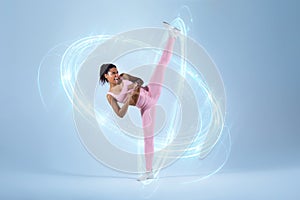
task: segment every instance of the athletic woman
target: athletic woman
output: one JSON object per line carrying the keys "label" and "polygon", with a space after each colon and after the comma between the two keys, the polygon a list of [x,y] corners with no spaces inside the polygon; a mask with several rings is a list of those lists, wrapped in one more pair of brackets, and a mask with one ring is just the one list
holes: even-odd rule
{"label": "athletic woman", "polygon": [[[152,165],[154,153],[154,133],[155,111],[155,105],[158,100],[161,93],[165,70],[171,59],[173,47],[180,30],[163,21],[165,27],[168,31],[169,35],[163,52],[159,62],[155,68],[153,73],[147,86],[143,86],[144,83],[142,79],[125,73],[119,74],[117,67],[111,63],[101,65],[100,72],[100,80],[103,84],[108,83],[110,87],[107,93],[107,100],[116,114],[122,118],[126,113],[129,106],[135,106],[139,108],[141,113],[144,136],[144,148],[146,167],[146,173],[137,179],[141,181],[154,178],[153,177]],[[120,108],[118,102],[123,104]]]}

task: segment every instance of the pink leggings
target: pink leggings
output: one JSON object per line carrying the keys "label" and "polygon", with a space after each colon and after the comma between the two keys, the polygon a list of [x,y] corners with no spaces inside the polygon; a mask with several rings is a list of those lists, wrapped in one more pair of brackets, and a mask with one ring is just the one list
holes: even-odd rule
{"label": "pink leggings", "polygon": [[144,136],[144,147],[146,166],[146,171],[152,171],[152,166],[154,151],[154,137],[155,115],[155,105],[161,93],[163,80],[164,80],[164,75],[166,68],[170,61],[172,56],[172,50],[175,42],[175,38],[169,36],[168,40],[162,55],[159,62],[154,71],[151,77],[150,81],[148,85],[147,105],[141,108],[141,112],[143,128]]}

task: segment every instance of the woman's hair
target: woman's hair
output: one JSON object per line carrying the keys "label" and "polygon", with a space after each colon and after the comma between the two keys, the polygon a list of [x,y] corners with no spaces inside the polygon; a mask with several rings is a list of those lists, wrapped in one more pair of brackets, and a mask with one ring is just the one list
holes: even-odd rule
{"label": "woman's hair", "polygon": [[100,75],[99,82],[103,83],[101,84],[103,85],[107,82],[108,82],[106,78],[105,79],[105,74],[107,74],[110,69],[113,68],[117,68],[114,64],[109,63],[105,64],[102,64],[100,68],[100,72],[99,77]]}

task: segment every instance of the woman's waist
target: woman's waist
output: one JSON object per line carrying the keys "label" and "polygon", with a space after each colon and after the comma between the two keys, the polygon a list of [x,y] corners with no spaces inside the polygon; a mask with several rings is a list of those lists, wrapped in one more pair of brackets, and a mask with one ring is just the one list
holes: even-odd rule
{"label": "woman's waist", "polygon": [[138,107],[139,108],[143,107],[144,103],[145,105],[146,100],[146,96],[148,96],[148,87],[146,86],[144,87],[142,87],[138,88],[137,94],[134,94],[132,97],[133,100],[134,98],[134,105]]}

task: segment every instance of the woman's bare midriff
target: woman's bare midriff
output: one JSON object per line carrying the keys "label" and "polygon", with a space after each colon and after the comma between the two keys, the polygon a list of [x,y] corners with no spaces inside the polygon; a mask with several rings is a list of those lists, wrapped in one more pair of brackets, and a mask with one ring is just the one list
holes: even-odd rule
{"label": "woman's bare midriff", "polygon": [[140,88],[137,88],[137,90],[133,92],[135,93],[133,94],[129,103],[129,105],[134,106],[135,106],[138,100],[140,92]]}

